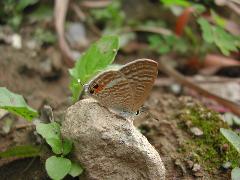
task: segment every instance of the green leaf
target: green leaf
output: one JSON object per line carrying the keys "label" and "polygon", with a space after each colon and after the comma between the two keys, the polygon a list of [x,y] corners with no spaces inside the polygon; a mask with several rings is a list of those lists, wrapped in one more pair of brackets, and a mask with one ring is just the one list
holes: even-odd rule
{"label": "green leaf", "polygon": [[202,34],[205,41],[209,43],[213,43],[214,41],[214,37],[212,28],[210,24],[203,18],[199,18],[197,22],[200,24],[202,32],[204,33]]}
{"label": "green leaf", "polygon": [[235,37],[228,33],[223,29],[220,27],[216,27],[214,30],[215,43],[217,46],[221,51],[224,55],[229,55],[230,53],[230,51],[237,51],[237,48],[235,44]]}
{"label": "green leaf", "polygon": [[177,6],[188,7],[192,4],[190,3],[186,0],[159,0],[166,6]]}
{"label": "green leaf", "polygon": [[112,63],[116,55],[119,48],[118,37],[114,36],[104,36],[98,41],[90,46],[89,48],[76,63],[74,68],[69,70],[69,72],[71,76],[71,83],[70,88],[72,92],[74,101],[77,101],[80,94],[83,89],[82,85],[78,83],[79,79],[83,85],[84,84],[88,82],[96,73],[105,68],[110,64]]}
{"label": "green leaf", "polygon": [[44,123],[37,123],[36,126],[36,130],[43,138],[48,139],[52,139],[50,138],[56,139],[60,139],[60,125],[58,123],[54,122],[46,124]]}
{"label": "green leaf", "polygon": [[224,136],[236,149],[240,154],[240,138],[236,133],[231,130],[226,129],[222,128],[221,127],[220,131]]}
{"label": "green leaf", "polygon": [[239,180],[240,178],[240,168],[239,167],[235,167],[231,172],[231,180]]}
{"label": "green leaf", "polygon": [[51,31],[40,28],[37,28],[35,32],[34,37],[40,44],[51,44],[55,43],[57,39],[56,35],[52,32]]}
{"label": "green leaf", "polygon": [[22,96],[11,92],[9,90],[4,87],[0,87],[0,108],[7,110],[17,115],[21,116],[26,119],[30,121],[34,118],[38,116],[38,115],[37,111],[33,109],[29,106],[27,104]]}
{"label": "green leaf", "polygon": [[74,162],[72,162],[72,164],[71,169],[69,173],[72,177],[76,177],[80,175],[81,173],[82,175],[83,169],[79,164],[78,164]]}
{"label": "green leaf", "polygon": [[214,43],[221,51],[224,55],[229,55],[231,51],[235,51],[239,50],[237,48],[239,41],[236,37],[226,32],[222,27],[218,26],[213,26],[208,23],[204,18],[199,18],[198,21],[199,25],[200,24],[203,34],[203,38],[206,42],[210,43]]}
{"label": "green leaf", "polygon": [[62,152],[62,142],[60,134],[60,125],[58,123],[54,122],[46,124],[42,123],[37,123],[36,125],[36,129],[37,133],[41,135],[51,147],[53,152],[56,154],[61,154]]}
{"label": "green leaf", "polygon": [[31,20],[36,21],[40,21],[48,19],[51,19],[53,15],[53,11],[52,7],[48,4],[43,4],[43,3],[39,5],[36,10],[33,11],[30,15]]}
{"label": "green leaf", "polygon": [[39,156],[40,152],[40,148],[36,146],[29,145],[25,145],[23,146],[17,146],[10,148],[3,152],[0,152],[0,158],[15,157],[32,157]]}
{"label": "green leaf", "polygon": [[62,179],[68,174],[71,168],[71,161],[68,159],[60,157],[52,156],[46,160],[45,167],[49,176],[53,179],[57,180]]}
{"label": "green leaf", "polygon": [[72,143],[70,140],[66,139],[61,139],[60,125],[58,123],[54,122],[46,124],[42,123],[37,123],[36,125],[36,129],[39,135],[40,134],[45,140],[46,138],[46,142],[51,146],[52,150],[55,154],[60,154],[67,155],[72,149]]}
{"label": "green leaf", "polygon": [[64,139],[63,142],[63,153],[62,151],[63,155],[66,155],[70,153],[72,149],[72,145],[73,145],[72,141],[68,140],[69,139]]}
{"label": "green leaf", "polygon": [[21,11],[25,9],[25,8],[29,6],[37,3],[39,1],[37,0],[21,0],[19,1],[18,2],[16,8],[17,11]]}
{"label": "green leaf", "polygon": [[149,40],[150,46],[153,50],[155,50],[160,54],[164,54],[175,51],[173,52],[185,53],[188,49],[188,44],[183,38],[177,37],[173,35],[163,36],[155,35],[151,35],[153,36],[150,36],[148,40]]}
{"label": "green leaf", "polygon": [[17,14],[13,14],[15,15],[11,17],[7,20],[8,23],[14,30],[18,30],[18,27],[19,29],[21,22],[22,24],[23,16],[22,14],[15,13]]}
{"label": "green leaf", "polygon": [[224,28],[226,24],[226,23],[225,19],[218,15],[215,11],[211,10],[211,15],[214,20],[215,21],[218,26],[219,24],[219,26]]}
{"label": "green leaf", "polygon": [[156,35],[152,35],[150,36],[149,36],[148,40],[150,44],[150,48],[157,51],[160,54],[165,54],[170,52],[170,46],[167,42],[166,44],[165,41],[161,36]]}
{"label": "green leaf", "polygon": [[194,12],[193,13],[197,15],[200,14],[201,14],[206,11],[206,9],[204,5],[200,4],[192,4],[193,9],[194,7]]}
{"label": "green leaf", "polygon": [[101,22],[101,24],[105,25],[105,27],[112,29],[118,29],[122,27],[125,19],[125,13],[122,9],[121,4],[121,2],[117,1],[112,1],[106,8],[100,9],[95,9],[91,11],[90,11],[93,18],[99,22]]}
{"label": "green leaf", "polygon": [[56,154],[62,154],[63,148],[62,142],[61,139],[51,138],[47,138],[46,141],[51,147],[53,152]]}

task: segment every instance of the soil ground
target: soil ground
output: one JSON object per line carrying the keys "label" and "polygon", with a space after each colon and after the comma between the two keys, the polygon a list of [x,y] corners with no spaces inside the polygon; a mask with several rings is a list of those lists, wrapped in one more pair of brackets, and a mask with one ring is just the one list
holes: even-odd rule
{"label": "soil ground", "polygon": [[[69,83],[69,76],[66,67],[58,60],[57,71],[56,68],[49,72],[48,77],[43,70],[42,65],[47,58],[53,58],[54,54],[60,59],[59,52],[53,47],[42,49],[38,52],[34,52],[28,49],[16,50],[4,44],[0,46],[0,86],[4,86],[15,93],[22,94],[30,105],[34,108],[39,110],[44,104],[48,104],[53,108],[54,112],[61,119],[65,109],[71,104],[70,97],[70,92],[68,87]],[[201,170],[197,173],[192,171],[188,161],[186,161],[186,153],[179,151],[183,143],[193,137],[178,125],[180,121],[177,115],[181,112],[183,105],[189,97],[177,97],[171,94],[159,87],[155,86],[148,100],[145,104],[145,110],[135,122],[137,127],[139,127],[146,136],[150,142],[159,152],[163,160],[167,170],[167,179],[171,180],[184,179],[229,179],[230,170],[225,172],[221,171],[210,173],[201,166]],[[48,179],[42,161],[38,158],[29,158],[27,159],[0,159],[0,180],[9,179]],[[0,150],[16,145],[36,144],[36,139],[33,126],[27,126],[25,121],[16,118],[15,127],[9,134],[0,135]],[[3,119],[0,122],[2,126]],[[191,152],[190,148],[187,152]]]}

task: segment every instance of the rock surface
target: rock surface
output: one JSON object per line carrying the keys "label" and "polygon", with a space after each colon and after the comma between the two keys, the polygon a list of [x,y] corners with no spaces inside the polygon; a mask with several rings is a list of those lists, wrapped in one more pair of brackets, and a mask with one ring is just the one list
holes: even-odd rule
{"label": "rock surface", "polygon": [[132,122],[121,117],[117,116],[105,108],[101,106],[93,99],[84,99],[71,106],[67,111],[65,119],[62,125],[62,135],[74,141],[74,152],[75,160],[79,161],[85,170],[85,179],[123,180],[124,179],[138,180],[142,179],[147,180],[165,180],[165,168],[158,153],[143,135],[134,127]]}

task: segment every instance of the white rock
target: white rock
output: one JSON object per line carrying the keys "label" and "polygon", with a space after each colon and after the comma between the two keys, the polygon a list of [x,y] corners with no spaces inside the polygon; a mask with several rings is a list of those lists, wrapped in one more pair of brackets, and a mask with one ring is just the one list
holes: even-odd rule
{"label": "white rock", "polygon": [[12,37],[12,42],[11,40],[12,47],[14,47],[16,49],[21,49],[22,47],[22,39],[20,35],[18,34],[13,34]]}
{"label": "white rock", "polygon": [[0,120],[8,114],[9,114],[9,112],[3,109],[0,109]]}
{"label": "white rock", "polygon": [[86,47],[89,43],[88,39],[87,39],[85,27],[83,23],[69,23],[68,27],[67,28],[66,37],[71,46],[76,47]]}
{"label": "white rock", "polygon": [[196,136],[202,136],[203,135],[203,131],[197,127],[194,127],[190,128],[190,131]]}
{"label": "white rock", "polygon": [[138,180],[142,179],[161,180],[165,180],[165,168],[159,155],[155,149],[141,133],[134,127],[132,122],[114,114],[105,108],[101,106],[93,99],[85,99],[78,102],[69,108],[68,108],[65,119],[62,125],[62,135],[70,139],[74,142],[74,160],[79,162],[84,167],[86,179],[120,180],[125,179]]}
{"label": "white rock", "polygon": [[192,171],[197,172],[201,170],[201,166],[200,165],[196,163],[196,164],[193,165]]}

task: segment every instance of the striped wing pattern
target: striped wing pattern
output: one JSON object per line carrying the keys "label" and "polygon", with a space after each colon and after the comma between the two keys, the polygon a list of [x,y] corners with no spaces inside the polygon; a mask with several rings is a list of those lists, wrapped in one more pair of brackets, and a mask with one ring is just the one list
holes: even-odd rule
{"label": "striped wing pattern", "polygon": [[120,69],[120,70],[124,75],[130,84],[134,95],[134,98],[133,102],[132,109],[134,112],[138,110],[141,107],[148,96],[151,90],[158,73],[158,66],[156,62],[152,60],[144,59],[140,59],[129,63]]}
{"label": "striped wing pattern", "polygon": [[147,59],[140,59],[129,63],[125,65],[117,71],[107,71],[100,74],[90,81],[88,89],[88,93],[92,89],[97,85],[99,89],[93,93],[90,94],[102,104],[107,107],[115,108],[120,110],[132,112],[136,112],[141,107],[148,96],[152,88],[154,82],[157,76],[158,70],[157,64],[155,61]]}
{"label": "striped wing pattern", "polygon": [[127,111],[131,110],[128,108],[131,107],[133,103],[133,96],[131,92],[131,88],[129,85],[128,81],[122,75],[119,71],[107,71],[98,75],[94,80],[89,83],[89,88],[97,83],[100,87],[103,86],[103,88],[100,92],[92,94],[93,97],[100,102],[104,106],[118,109]]}

